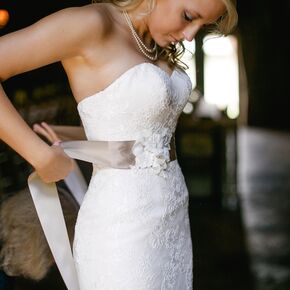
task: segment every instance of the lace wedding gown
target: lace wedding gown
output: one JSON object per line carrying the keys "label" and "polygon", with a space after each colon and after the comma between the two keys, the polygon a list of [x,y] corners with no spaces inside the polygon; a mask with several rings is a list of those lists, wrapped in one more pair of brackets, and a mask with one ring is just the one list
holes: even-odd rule
{"label": "lace wedding gown", "polygon": [[166,162],[157,162],[162,156],[153,153],[162,147],[165,157],[168,152],[168,143],[175,131],[178,118],[187,102],[191,89],[191,82],[186,73],[179,69],[175,69],[171,76],[154,64],[146,62],[134,66],[126,71],[104,90],[86,98],[78,104],[78,109],[88,140],[136,140],[135,147],[136,163],[130,169],[102,168],[94,164],[92,177],[77,219],[73,249],[81,290],[192,290],[192,245],[188,212],[188,192],[182,172],[177,159]]}

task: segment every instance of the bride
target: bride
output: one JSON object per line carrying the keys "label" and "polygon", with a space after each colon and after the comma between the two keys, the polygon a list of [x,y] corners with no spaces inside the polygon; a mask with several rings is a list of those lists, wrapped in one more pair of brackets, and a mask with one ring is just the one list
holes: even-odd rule
{"label": "bride", "polygon": [[[53,252],[61,250],[55,259],[70,251],[55,246],[54,240],[58,238],[58,234],[50,235],[59,222],[52,223],[56,215],[48,210],[51,199],[44,192],[51,190],[53,182],[65,179],[73,169],[73,158],[80,158],[93,163],[93,173],[84,199],[78,213],[73,244],[73,263],[76,268],[77,278],[74,283],[65,283],[69,289],[93,290],[101,289],[108,290],[164,289],[185,290],[192,289],[192,245],[188,212],[188,192],[175,150],[174,135],[178,118],[187,102],[191,89],[190,79],[184,71],[185,65],[178,59],[183,52],[182,40],[192,41],[199,30],[207,26],[212,30],[222,35],[228,34],[236,25],[237,17],[234,0],[113,0],[83,6],[63,9],[44,18],[29,27],[0,37],[0,81],[36,68],[60,61],[64,67],[84,128],[87,141],[76,143],[48,145],[30,128],[17,112],[0,85],[0,138],[32,165],[35,170],[30,186],[31,191],[36,190],[39,198],[47,201],[38,213],[40,220],[47,213],[45,233]],[[69,260],[64,259],[58,266],[65,280],[73,277],[68,267]]]}

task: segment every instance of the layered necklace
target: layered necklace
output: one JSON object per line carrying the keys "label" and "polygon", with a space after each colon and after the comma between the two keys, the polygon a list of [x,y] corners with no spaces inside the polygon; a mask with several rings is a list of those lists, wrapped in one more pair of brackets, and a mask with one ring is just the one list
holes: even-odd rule
{"label": "layered necklace", "polygon": [[158,57],[157,45],[155,41],[154,44],[153,48],[151,48],[145,45],[145,44],[140,38],[134,27],[130,18],[127,12],[124,9],[123,14],[134,38],[137,44],[139,49],[144,55],[145,56],[153,61],[156,61]]}

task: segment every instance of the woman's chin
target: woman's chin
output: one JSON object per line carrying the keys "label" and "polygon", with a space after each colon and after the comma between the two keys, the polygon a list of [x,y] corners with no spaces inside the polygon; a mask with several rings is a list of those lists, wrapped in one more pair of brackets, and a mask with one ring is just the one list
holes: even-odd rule
{"label": "woman's chin", "polygon": [[164,48],[170,45],[171,43],[171,41],[167,40],[164,40],[160,41],[156,42],[158,41],[155,42],[162,48]]}

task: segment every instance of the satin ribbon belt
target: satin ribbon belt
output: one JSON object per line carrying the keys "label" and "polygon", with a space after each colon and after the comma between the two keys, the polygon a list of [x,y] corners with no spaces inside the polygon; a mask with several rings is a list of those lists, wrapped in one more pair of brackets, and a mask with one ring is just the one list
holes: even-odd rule
{"label": "satin ribbon belt", "polygon": [[[79,284],[72,252],[61,206],[57,190],[56,183],[44,183],[35,171],[28,178],[28,186],[42,227],[56,264],[58,268],[66,286],[70,290],[79,290]],[[67,155],[72,158],[96,164],[101,167],[121,168],[126,169],[135,164],[135,157],[131,150],[136,140],[128,141],[71,141],[61,142],[60,146],[62,147]],[[173,135],[170,144],[170,160],[176,159],[175,146],[175,140]],[[71,174],[66,181],[73,179]],[[79,186],[79,190],[84,190],[84,187]],[[74,179],[73,182],[77,183]]]}

